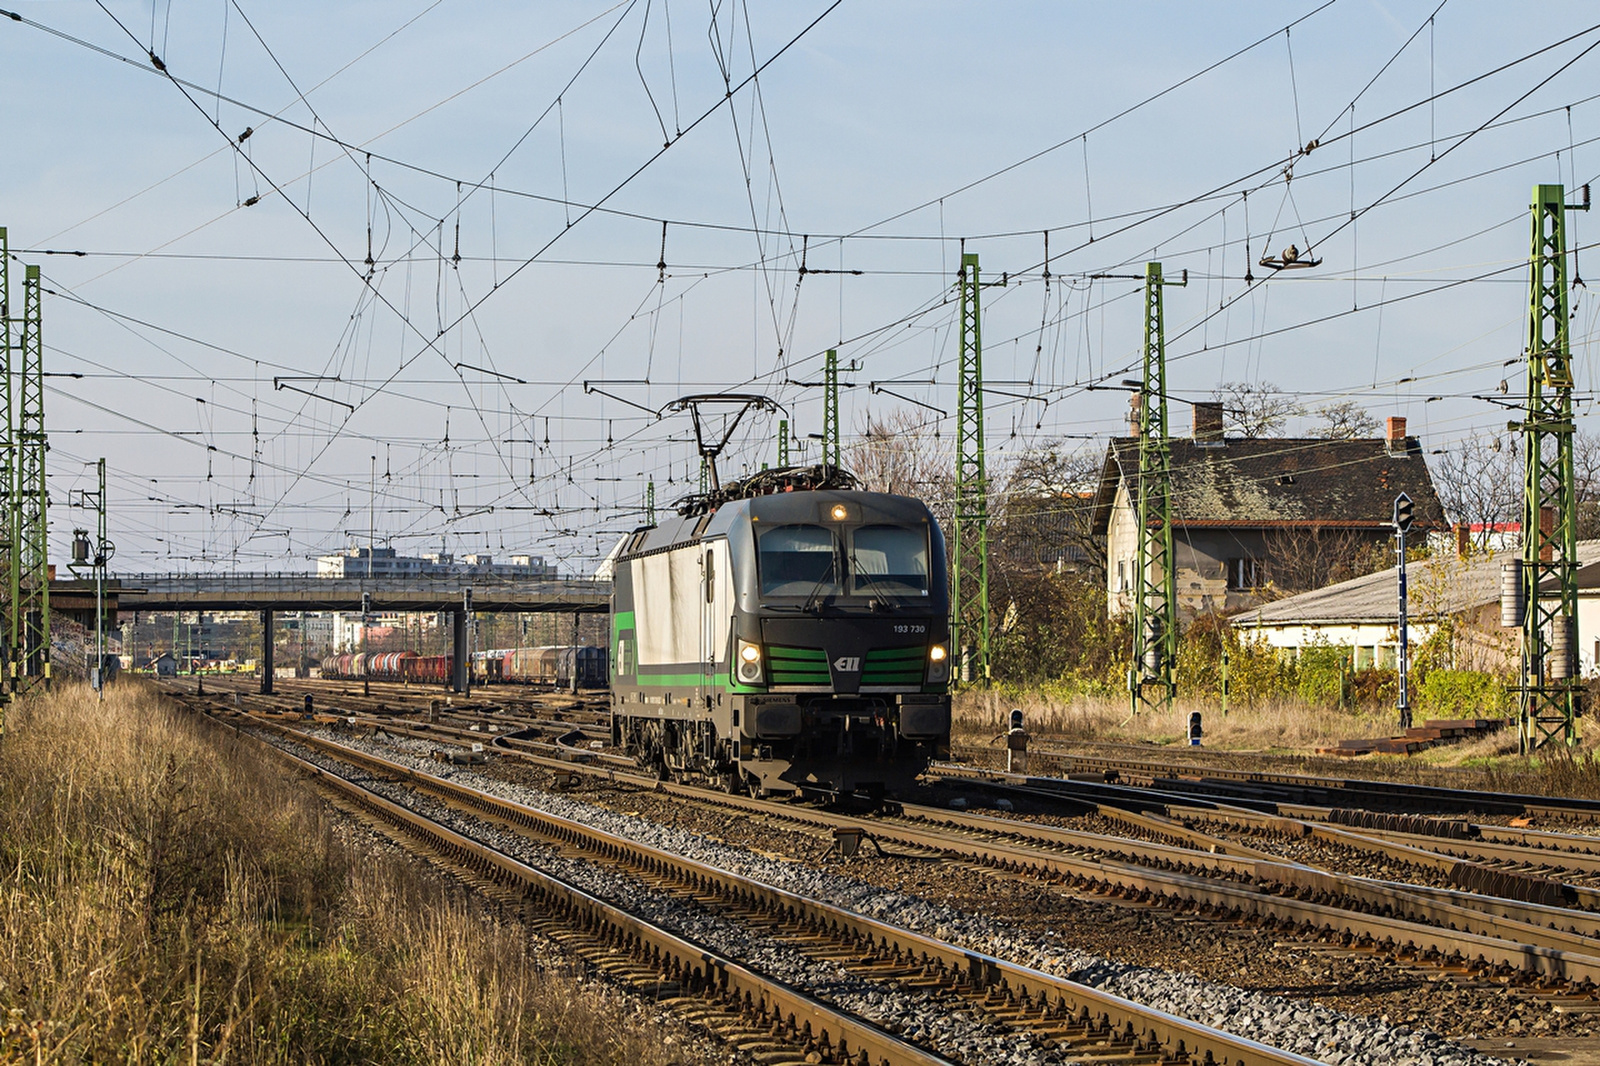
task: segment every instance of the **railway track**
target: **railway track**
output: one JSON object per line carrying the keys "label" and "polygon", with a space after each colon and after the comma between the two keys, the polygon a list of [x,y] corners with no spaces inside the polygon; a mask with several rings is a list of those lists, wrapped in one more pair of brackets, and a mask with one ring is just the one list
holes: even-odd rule
{"label": "railway track", "polygon": [[[825,961],[855,977],[923,1001],[935,1013],[958,1007],[1019,1038],[1073,1057],[1130,1061],[1200,1061],[1246,1065],[1313,1061],[1011,962],[985,955],[586,826],[272,723],[251,723],[377,780],[394,783],[540,843],[559,847],[643,881],[658,892],[717,911],[742,929],[760,929],[792,949]],[[754,1004],[740,1012],[740,1022],[778,1043],[809,1033],[795,1050],[822,1055],[821,1061],[944,1063],[939,1051],[909,1043],[835,1006],[806,1004],[804,994],[718,953],[646,924],[638,914],[617,915],[614,905],[582,894],[571,885],[557,885],[531,867],[371,789],[299,758],[300,768],[375,815],[496,884],[516,884],[540,901],[556,900],[555,909],[593,934],[597,925],[613,930],[598,937],[614,951],[619,943],[654,967],[654,979],[678,993],[711,993],[716,1002]]]}
{"label": "railway track", "polygon": [[[1034,748],[1029,754],[1036,771],[1052,771],[1053,776],[1099,775],[1103,781],[1185,795],[1194,800],[1219,800],[1247,807],[1306,806],[1409,813],[1501,815],[1542,817],[1562,820],[1600,822],[1600,800],[1491,792],[1400,782],[1392,782],[1324,775],[1290,773],[1175,760],[1088,755]],[[955,745],[951,754],[967,760],[969,770],[994,759],[994,749]]]}
{"label": "railway track", "polygon": [[[572,759],[598,760],[592,753],[504,735],[483,740],[479,742],[560,773],[596,773],[615,781],[802,824],[822,834],[847,834],[1070,886],[1074,890],[1229,922],[1248,921],[1304,940],[1330,942],[1352,951],[1382,950],[1410,964],[1427,964],[1459,980],[1500,982],[1568,1009],[1591,1010],[1600,973],[1600,916],[1594,889],[1561,884],[1578,895],[1555,902],[1514,898],[1516,893],[1475,891],[1338,874],[1255,846],[1298,820],[1207,800],[1194,807],[1192,797],[1168,794],[1169,804],[1146,802],[1143,813],[1076,796],[1071,801],[1105,813],[1129,836],[1082,833],[1015,819],[911,807],[896,817],[859,818],[661,784],[610,765],[575,764]],[[1425,833],[1423,844],[1397,838],[1398,831],[1300,821],[1299,837],[1412,863],[1443,874],[1468,861],[1441,848]],[[1497,848],[1521,847],[1586,864],[1600,838],[1486,828]],[[413,734],[445,745],[473,742],[471,732],[458,726],[431,726],[356,717],[358,726]]]}
{"label": "railway track", "polygon": [[1274,804],[1269,812],[1216,800],[1197,801],[1183,793],[1094,782],[1036,778],[995,780],[993,774],[970,770],[943,770],[997,794],[1088,808],[1114,819],[1138,821],[1156,831],[1178,836],[1196,825],[1212,831],[1203,841],[1207,847],[1238,850],[1244,839],[1274,838],[1318,843],[1372,860],[1393,861],[1442,874],[1455,887],[1527,901],[1600,911],[1600,836],[1481,824],[1458,818],[1402,816],[1345,808]]}
{"label": "railway track", "polygon": [[503,912],[518,913],[532,930],[607,974],[610,978],[673,1009],[725,1041],[776,1063],[855,1062],[944,1066],[949,1060],[914,1047],[867,1021],[833,1009],[817,1000],[540,870],[439,823],[342,776],[276,748],[277,755],[315,782],[340,808],[476,889]]}

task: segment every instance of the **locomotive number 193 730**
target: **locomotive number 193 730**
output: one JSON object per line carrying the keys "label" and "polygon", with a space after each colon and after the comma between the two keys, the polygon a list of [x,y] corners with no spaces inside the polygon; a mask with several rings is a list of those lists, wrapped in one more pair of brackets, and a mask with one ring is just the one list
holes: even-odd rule
{"label": "locomotive number 193 730", "polygon": [[900,634],[918,634],[927,633],[926,625],[920,624],[898,624],[893,627],[895,633]]}

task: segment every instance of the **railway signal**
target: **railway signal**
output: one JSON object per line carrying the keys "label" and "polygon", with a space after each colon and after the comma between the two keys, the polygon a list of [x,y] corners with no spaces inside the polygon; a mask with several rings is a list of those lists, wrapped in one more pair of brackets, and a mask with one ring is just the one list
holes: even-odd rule
{"label": "railway signal", "polygon": [[1414,503],[1407,493],[1400,493],[1394,502],[1393,521],[1394,526],[1401,535],[1408,533],[1411,529],[1414,521]]}
{"label": "railway signal", "polygon": [[1414,504],[1408,494],[1402,492],[1394,499],[1393,522],[1398,543],[1398,652],[1397,656],[1398,682],[1397,702],[1400,728],[1409,729],[1412,725],[1408,687],[1408,629],[1407,618],[1408,600],[1406,562],[1406,536],[1412,527],[1414,519]]}
{"label": "railway signal", "polygon": [[94,652],[94,660],[88,678],[98,700],[103,700],[106,662],[105,643],[105,587],[107,566],[116,549],[108,537],[106,505],[106,477],[105,458],[100,458],[97,465],[98,490],[72,490],[69,494],[69,506],[95,509],[97,516],[97,532],[95,540],[90,541],[88,529],[75,529],[69,568],[76,576],[84,569],[88,569],[94,583],[96,608]]}

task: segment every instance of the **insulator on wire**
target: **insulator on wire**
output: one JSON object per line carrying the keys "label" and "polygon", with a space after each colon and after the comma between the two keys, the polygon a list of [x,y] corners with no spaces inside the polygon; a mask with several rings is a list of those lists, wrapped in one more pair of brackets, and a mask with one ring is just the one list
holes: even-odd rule
{"label": "insulator on wire", "polygon": [[1564,680],[1576,676],[1576,665],[1575,661],[1576,643],[1574,639],[1576,619],[1570,616],[1559,616],[1552,621],[1549,659],[1547,676],[1553,680]]}
{"label": "insulator on wire", "polygon": [[1523,625],[1525,611],[1525,597],[1522,582],[1522,563],[1518,561],[1510,561],[1501,564],[1501,626],[1508,628],[1517,628]]}

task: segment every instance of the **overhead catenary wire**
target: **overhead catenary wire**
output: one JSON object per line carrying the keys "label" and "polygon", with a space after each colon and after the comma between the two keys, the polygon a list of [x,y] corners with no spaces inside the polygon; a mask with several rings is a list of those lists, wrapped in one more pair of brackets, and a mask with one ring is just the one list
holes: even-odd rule
{"label": "overhead catenary wire", "polygon": [[[453,352],[455,345],[467,343],[471,338],[471,332],[475,325],[474,321],[470,321],[462,320],[462,329],[455,334],[451,342]],[[874,342],[883,346],[883,350],[892,350],[896,342],[892,336],[893,330],[892,327],[878,335]],[[656,290],[655,295],[655,302],[658,316],[662,313],[665,308],[671,306],[663,303],[663,298],[670,297],[674,294],[666,292],[665,286]],[[1044,346],[1039,340],[1039,335],[1032,332],[1032,328],[1039,328],[1037,326],[1030,328],[1029,338],[1036,353]],[[492,402],[494,398],[493,390],[483,390],[480,385],[475,383],[473,387],[476,393],[487,393],[482,397],[486,400]],[[575,410],[568,410],[557,416],[565,421],[570,422],[579,417]],[[1472,277],[1471,279],[1472,283],[1488,283],[1498,279]],[[1039,314],[1033,319],[1036,324],[1041,323],[1051,316],[1047,313]],[[1064,322],[1074,321],[1074,319],[1061,314],[1057,320]],[[757,261],[760,262],[765,262],[769,257],[765,255],[761,255]],[[509,406],[502,404],[502,409],[515,410],[515,405]],[[380,378],[368,379],[367,383],[374,383],[382,379]],[[937,317],[937,311],[928,314],[929,319]],[[460,225],[460,219],[457,215],[453,221],[456,225]],[[501,257],[493,255],[492,259],[498,263]],[[575,441],[579,439],[575,434],[568,439]],[[1070,310],[1075,313],[1079,310],[1074,305]],[[370,321],[377,316],[368,316],[368,323],[370,326]],[[458,290],[455,295],[460,298],[463,294]],[[1048,264],[1050,256],[1046,255],[1045,260],[1046,264]],[[806,358],[805,353],[801,352],[799,358]],[[1053,241],[1050,251],[1055,251],[1055,246]],[[780,262],[776,257],[772,257],[774,262]],[[1041,306],[1035,303],[1033,306],[1037,309]],[[1060,379],[1053,378],[1048,381],[1053,382]],[[400,383],[397,382],[394,387],[400,387]],[[1168,239],[1166,236],[1162,236],[1164,241]],[[1571,153],[1569,149],[1569,160],[1571,157]],[[932,335],[937,338],[937,332]],[[1097,158],[1097,171],[1098,169],[1098,156]],[[438,218],[438,213],[433,217]],[[1274,324],[1281,325],[1281,322]],[[1044,269],[1049,269],[1048,265]],[[1047,324],[1044,328],[1049,328]],[[1103,370],[1105,368],[1101,367],[1099,369]],[[1508,282],[1512,279],[1507,278]],[[461,377],[458,373],[457,378]],[[485,411],[489,410],[486,406]],[[1026,375],[1031,377],[1035,375]],[[751,228],[755,228],[753,224]],[[675,284],[672,288],[676,288]],[[1259,346],[1259,338],[1257,342]],[[783,347],[787,348],[787,344]],[[1088,303],[1091,301],[1084,301]]]}

